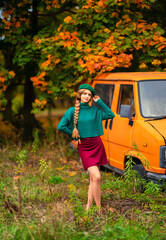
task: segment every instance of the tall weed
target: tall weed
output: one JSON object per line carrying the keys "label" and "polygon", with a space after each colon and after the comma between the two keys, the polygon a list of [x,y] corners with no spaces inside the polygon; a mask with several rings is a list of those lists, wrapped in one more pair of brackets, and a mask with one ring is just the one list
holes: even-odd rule
{"label": "tall weed", "polygon": [[53,126],[53,122],[51,118],[51,117],[48,116],[47,121],[48,119],[48,128],[47,126],[45,133],[46,137],[46,141],[48,145],[49,143],[49,146],[53,147],[55,144],[56,136],[56,132],[54,127]]}

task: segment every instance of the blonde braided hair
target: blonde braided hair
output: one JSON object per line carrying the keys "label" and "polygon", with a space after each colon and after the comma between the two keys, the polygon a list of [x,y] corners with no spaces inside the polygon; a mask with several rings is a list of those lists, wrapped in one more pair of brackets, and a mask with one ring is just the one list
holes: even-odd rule
{"label": "blonde braided hair", "polygon": [[74,129],[72,133],[72,138],[79,139],[80,139],[80,135],[78,130],[77,127],[78,118],[79,114],[80,106],[81,98],[81,94],[87,89],[82,89],[78,91],[76,96],[75,105],[74,121]]}

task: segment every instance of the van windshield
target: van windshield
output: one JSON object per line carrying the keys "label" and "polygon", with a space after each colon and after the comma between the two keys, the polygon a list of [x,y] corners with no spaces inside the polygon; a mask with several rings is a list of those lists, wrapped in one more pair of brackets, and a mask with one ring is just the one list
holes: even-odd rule
{"label": "van windshield", "polygon": [[166,80],[147,80],[145,81],[141,81],[138,83],[139,85],[140,106],[140,108],[142,116],[149,118],[154,117],[152,118],[166,116]]}

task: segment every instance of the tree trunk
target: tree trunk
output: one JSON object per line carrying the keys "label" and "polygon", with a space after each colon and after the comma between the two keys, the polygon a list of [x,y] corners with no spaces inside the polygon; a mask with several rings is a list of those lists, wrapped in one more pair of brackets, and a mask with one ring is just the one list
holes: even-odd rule
{"label": "tree trunk", "polygon": [[[31,77],[36,75],[38,67],[35,62],[30,62],[30,63],[26,65],[26,70],[24,94],[24,104],[23,108],[24,122],[24,129],[23,140],[27,141],[32,140],[32,135],[34,128],[36,128],[40,127],[38,122],[35,118],[34,114],[30,111],[32,111],[32,104],[35,99],[35,97],[33,85],[32,81],[30,79]],[[38,12],[37,8],[38,4],[38,0],[33,0],[32,5],[33,12],[32,15],[31,20],[32,38],[38,31]]]}
{"label": "tree trunk", "polygon": [[32,139],[32,135],[34,127],[36,126],[36,122],[34,114],[31,113],[32,109],[32,102],[33,102],[35,97],[34,96],[34,92],[33,85],[29,77],[27,76],[25,80],[24,95],[24,99],[23,114],[24,118],[23,123],[24,132],[23,133],[23,140],[28,141]]}

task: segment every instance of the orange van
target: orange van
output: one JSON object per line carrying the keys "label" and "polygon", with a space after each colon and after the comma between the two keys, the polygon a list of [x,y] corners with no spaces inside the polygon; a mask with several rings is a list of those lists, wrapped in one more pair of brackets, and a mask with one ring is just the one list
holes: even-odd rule
{"label": "orange van", "polygon": [[[160,180],[166,180],[166,73],[162,72],[127,72],[125,73],[105,73],[98,76],[92,81],[91,85],[95,88],[96,94],[100,96],[103,101],[107,104],[115,114],[115,118],[103,121],[104,134],[101,138],[104,144],[109,164],[108,168],[120,174],[124,174],[126,163],[128,159],[127,156],[131,155],[135,164],[135,168],[142,177],[145,173],[147,178],[153,180],[153,182],[157,182]],[[148,162],[148,166],[144,163]]]}

